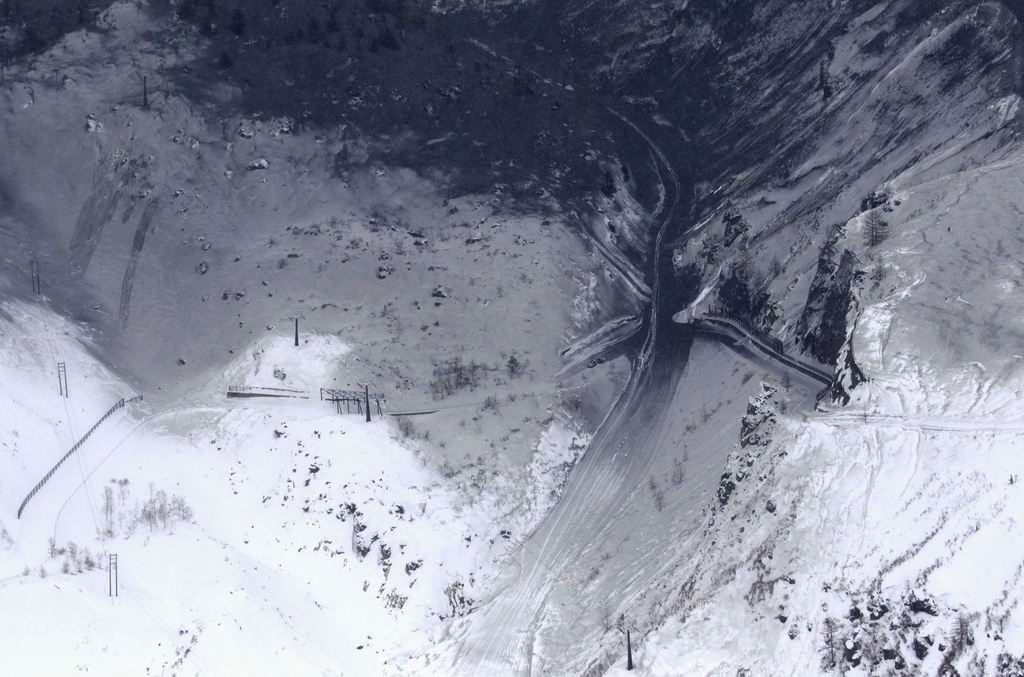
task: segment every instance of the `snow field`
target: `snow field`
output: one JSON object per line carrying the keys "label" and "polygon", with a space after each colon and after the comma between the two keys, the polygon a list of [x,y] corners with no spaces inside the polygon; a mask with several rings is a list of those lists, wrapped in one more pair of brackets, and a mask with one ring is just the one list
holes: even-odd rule
{"label": "snow field", "polygon": [[[297,349],[284,339],[264,341],[241,353],[229,367],[175,407],[130,409],[108,420],[34,499],[21,522],[12,517],[24,492],[11,478],[28,488],[49,468],[40,462],[19,467],[21,453],[4,455],[4,539],[0,591],[3,606],[20,610],[0,620],[0,650],[22,674],[53,674],[85,669],[111,674],[335,674],[374,675],[403,670],[404,656],[421,654],[446,634],[449,620],[471,611],[493,577],[509,569],[507,554],[514,541],[502,537],[493,506],[469,502],[460,487],[433,469],[423,440],[410,447],[397,443],[395,427],[385,419],[335,415],[331,405],[318,399],[225,399],[225,385],[282,385],[309,388],[343,374],[339,367],[350,348],[333,337],[312,336]],[[5,420],[4,443],[13,448],[54,447],[51,430],[60,428],[45,417],[53,396],[41,394],[37,374],[46,363],[45,342],[28,341],[21,350],[3,351],[4,397],[28,412],[16,420]],[[515,524],[520,539],[557,495],[557,484],[582,447],[582,440],[555,420],[548,427],[528,472],[549,477],[537,483],[539,493]],[[92,390],[80,386],[68,401],[73,405],[124,388],[67,340],[68,364],[93,363]],[[7,306],[2,337],[29,336],[44,316],[59,332],[71,330],[44,309],[32,316],[20,305]],[[106,564],[108,554],[117,553],[121,596],[109,599]],[[59,554],[48,558],[50,536]]]}

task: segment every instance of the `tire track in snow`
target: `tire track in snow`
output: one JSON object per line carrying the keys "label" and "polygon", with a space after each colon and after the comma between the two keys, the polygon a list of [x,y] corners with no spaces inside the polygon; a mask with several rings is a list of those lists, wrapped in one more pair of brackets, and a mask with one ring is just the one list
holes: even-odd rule
{"label": "tire track in snow", "polygon": [[122,286],[119,313],[119,318],[123,327],[127,327],[129,318],[129,308],[133,282],[138,260],[144,245],[146,235],[159,207],[159,198],[153,198],[146,206],[143,212],[134,237],[131,253],[125,271]]}
{"label": "tire track in snow", "polygon": [[934,419],[895,415],[860,413],[833,413],[809,416],[809,420],[826,425],[838,427],[851,427],[869,425],[884,427],[894,427],[910,430],[934,432],[963,432],[996,431],[1024,433],[1024,422],[1016,421]]}
{"label": "tire track in snow", "polygon": [[[656,336],[660,325],[660,263],[665,234],[672,222],[681,197],[680,179],[663,151],[644,132],[620,113],[606,109],[641,137],[672,178],[673,200],[660,202],[654,218],[660,218],[652,260],[653,271],[645,340],[633,364],[630,380],[602,424],[575,471],[571,473],[563,495],[552,512],[523,544],[522,575],[508,588],[499,593],[469,632],[455,665],[456,673],[491,677],[504,674],[530,675],[532,667],[534,638],[550,593],[581,553],[622,509],[622,504],[642,482],[651,459],[659,447],[660,431],[667,414],[666,407],[681,375],[690,343],[685,340],[669,349],[664,365],[655,363]],[[486,46],[472,42],[494,56],[512,63]],[[673,354],[682,346],[682,361]],[[661,169],[655,161],[655,168],[660,178]]]}
{"label": "tire track in snow", "polygon": [[116,186],[114,169],[122,153],[115,150],[113,157],[102,157],[94,167],[91,189],[87,198],[79,213],[76,224],[69,243],[70,255],[69,267],[72,278],[78,280],[84,278],[105,226],[112,218],[119,204],[125,182],[130,179],[130,174],[125,173],[120,184]]}

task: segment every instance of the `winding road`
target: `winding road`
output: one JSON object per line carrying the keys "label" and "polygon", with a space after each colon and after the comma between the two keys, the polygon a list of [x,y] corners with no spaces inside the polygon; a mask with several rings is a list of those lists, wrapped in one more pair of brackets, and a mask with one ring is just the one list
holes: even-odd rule
{"label": "winding road", "polygon": [[[634,358],[629,381],[600,426],[590,446],[571,475],[559,503],[521,548],[521,573],[482,608],[462,640],[454,666],[454,674],[486,676],[532,674],[535,638],[553,609],[555,587],[569,578],[569,570],[624,508],[633,492],[646,481],[651,461],[660,450],[660,432],[667,416],[667,408],[687,362],[693,332],[672,322],[672,302],[663,292],[664,278],[671,273],[671,259],[662,255],[665,241],[678,235],[677,212],[683,196],[682,183],[667,156],[647,134],[622,114],[604,106],[606,110],[640,137],[655,160],[656,172],[663,184],[661,193],[666,196],[652,218],[657,233],[649,261],[650,302],[640,329],[643,340]],[[481,49],[507,63],[513,63],[487,46],[471,41]],[[629,567],[615,567],[624,573]]]}

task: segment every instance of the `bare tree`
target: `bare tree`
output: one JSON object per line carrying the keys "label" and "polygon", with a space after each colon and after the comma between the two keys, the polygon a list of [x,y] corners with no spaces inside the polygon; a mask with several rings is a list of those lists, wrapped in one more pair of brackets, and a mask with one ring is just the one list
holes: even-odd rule
{"label": "bare tree", "polygon": [[823,656],[822,654],[823,663],[822,667],[826,671],[830,672],[835,669],[837,664],[836,653],[836,642],[834,622],[830,617],[825,617],[823,630],[824,638]]}
{"label": "bare tree", "polygon": [[103,490],[103,505],[102,509],[104,526],[103,529],[103,535],[106,537],[113,537],[114,513],[114,495],[113,491],[109,486],[105,486]]}
{"label": "bare tree", "polygon": [[678,457],[673,460],[672,485],[677,486],[682,484],[684,477],[683,465]]}
{"label": "bare tree", "polygon": [[887,238],[889,234],[889,223],[883,219],[879,213],[876,211],[868,213],[865,226],[865,241],[868,247],[874,247],[879,244]]}

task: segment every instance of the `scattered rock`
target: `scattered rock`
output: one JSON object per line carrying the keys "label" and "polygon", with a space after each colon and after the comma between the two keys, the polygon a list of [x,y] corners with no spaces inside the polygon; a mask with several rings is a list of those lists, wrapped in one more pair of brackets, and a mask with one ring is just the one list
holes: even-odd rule
{"label": "scattered rock", "polygon": [[860,644],[849,638],[845,643],[844,648],[844,657],[853,667],[857,667],[861,662],[862,657]]}
{"label": "scattered rock", "polygon": [[870,195],[862,200],[861,207],[862,212],[868,211],[884,205],[891,198],[891,192],[885,188],[879,188],[871,193]]}
{"label": "scattered rock", "polygon": [[208,263],[205,259],[197,265],[196,270],[200,275],[204,275],[208,272],[209,268]]}
{"label": "scattered rock", "polygon": [[916,613],[924,613],[933,616],[938,616],[938,611],[934,604],[930,600],[913,598],[909,605],[910,610]]}
{"label": "scattered rock", "polygon": [[284,117],[282,118],[275,118],[270,121],[271,136],[277,138],[281,135],[287,135],[292,133],[294,128],[294,120],[289,117]]}
{"label": "scattered rock", "polygon": [[462,583],[457,581],[448,586],[445,590],[445,594],[451,607],[451,615],[458,617],[464,616],[471,612],[474,600],[466,597],[464,593],[464,587]]}
{"label": "scattered rock", "polygon": [[717,492],[717,497],[721,506],[725,506],[736,487],[735,481],[732,481],[730,473],[726,473],[722,475]]}
{"label": "scattered rock", "polygon": [[250,163],[246,167],[248,171],[264,170],[268,169],[269,165],[268,161],[264,158],[260,158]]}
{"label": "scattered rock", "polygon": [[746,412],[741,421],[740,444],[742,448],[749,445],[762,446],[768,445],[771,441],[776,422],[774,397],[776,393],[776,388],[762,382],[762,393],[748,401]]}

